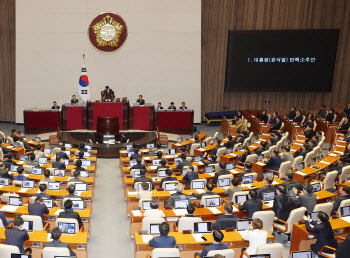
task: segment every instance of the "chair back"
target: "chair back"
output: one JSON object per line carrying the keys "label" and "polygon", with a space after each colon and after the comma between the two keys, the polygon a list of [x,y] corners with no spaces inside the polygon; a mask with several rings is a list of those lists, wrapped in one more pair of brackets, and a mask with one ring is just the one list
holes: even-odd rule
{"label": "chair back", "polygon": [[151,257],[154,258],[165,258],[169,257],[176,258],[180,258],[180,253],[179,249],[175,248],[156,248],[152,250],[152,254]]}
{"label": "chair back", "polygon": [[283,142],[284,142],[282,138],[279,142],[278,140],[278,143],[276,145],[276,149],[279,151],[281,151],[281,147],[283,146]]}
{"label": "chair back", "polygon": [[[138,191],[139,187],[140,184],[141,186],[142,182],[136,182],[134,185],[134,189]],[[152,184],[150,182],[146,182],[148,184]]]}
{"label": "chair back", "polygon": [[203,196],[202,197],[200,203],[200,204],[205,206],[206,208],[206,199],[210,198],[214,198],[218,197],[220,198],[219,201],[219,207],[221,203],[221,197],[218,195],[205,195]]}
{"label": "chair back", "polygon": [[304,163],[305,167],[306,167],[311,165],[311,161],[313,153],[312,152],[308,152],[310,153],[307,153],[304,159]]}
{"label": "chair back", "polygon": [[200,148],[200,143],[193,143],[191,146],[190,150],[189,154],[190,152],[190,156],[194,156],[194,150],[198,148]]}
{"label": "chair back", "polygon": [[281,125],[280,129],[283,129],[284,127],[284,122],[282,122]]}
{"label": "chair back", "polygon": [[227,148],[226,147],[222,147],[217,150],[217,154],[216,157],[217,155],[217,160],[220,161],[220,157],[225,153],[226,153]]}
{"label": "chair back", "polygon": [[218,132],[215,132],[213,138],[214,139],[216,139],[218,135]]}
{"label": "chair back", "polygon": [[175,182],[176,185],[179,184],[179,181],[166,181],[164,182],[163,183],[163,188],[166,189],[166,185],[169,184],[174,184]]}
{"label": "chair back", "polygon": [[213,137],[207,137],[205,140],[207,146],[210,145],[210,144],[213,139]]}
{"label": "chair back", "polygon": [[24,172],[31,173],[32,169],[34,166],[28,165],[23,165],[24,171]]}
{"label": "chair back", "polygon": [[233,175],[232,174],[228,174],[226,175],[222,175],[218,177],[218,182],[220,179],[224,179],[229,178],[230,185],[233,178]]}
{"label": "chair back", "polygon": [[344,200],[341,202],[337,212],[340,218],[341,216],[341,207],[350,206],[350,199],[346,199],[348,200]]}
{"label": "chair back", "polygon": [[274,230],[273,228],[274,222],[275,213],[272,211],[257,211],[253,213],[252,219],[257,218],[258,218],[263,221],[263,228],[267,231],[272,234]]}
{"label": "chair back", "polygon": [[192,162],[193,158],[191,157],[186,157],[186,161]]}
{"label": "chair back", "polygon": [[55,154],[61,151],[61,148],[58,147],[54,147],[52,150],[52,154],[57,155]]}
{"label": "chair back", "polygon": [[14,143],[13,138],[9,136],[4,137],[7,139],[7,143],[11,144],[12,146]]}
{"label": "chair back", "polygon": [[302,115],[303,119],[302,118],[301,124],[303,124],[306,118],[306,116]]}
{"label": "chair back", "polygon": [[194,223],[197,222],[202,222],[202,219],[199,217],[181,217],[178,221],[178,232],[183,232],[183,230],[191,230],[194,234]]}
{"label": "chair back", "polygon": [[292,167],[293,171],[297,171],[298,170],[298,166],[301,162],[302,164],[303,156],[299,156],[295,158],[292,164]]}
{"label": "chair back", "polygon": [[23,142],[19,141],[15,141],[18,143],[19,147],[25,149]]}
{"label": "chair back", "polygon": [[211,164],[207,165],[210,166],[214,167],[214,171],[219,171],[220,170],[219,163],[214,163],[216,164]]}
{"label": "chair back", "polygon": [[283,255],[283,250],[284,248],[282,244],[280,243],[269,243],[271,244],[266,244],[258,246],[257,251],[256,249],[256,254],[270,254],[270,258],[281,258]]}
{"label": "chair back", "polygon": [[246,159],[246,163],[248,161],[252,163],[253,163],[258,159],[258,155],[256,154],[251,154],[247,156]]}
{"label": "chair back", "polygon": [[147,230],[148,233],[150,233],[150,225],[153,224],[160,224],[166,221],[165,220],[164,218],[145,217],[142,220],[142,230]]}
{"label": "chair back", "polygon": [[44,247],[42,251],[42,258],[54,258],[58,256],[70,256],[70,252],[68,248],[56,247]]}
{"label": "chair back", "polygon": [[204,190],[206,187],[207,180],[205,179],[194,179],[196,180],[192,180],[191,183],[191,189],[193,189],[193,183],[198,182],[203,182],[204,184]]}
{"label": "chair back", "polygon": [[247,138],[246,138],[243,143],[243,145],[242,143],[243,148],[247,148],[248,146],[248,144],[250,140]]}
{"label": "chair back", "polygon": [[0,221],[0,228],[4,228],[4,225],[1,219]]}
{"label": "chair back", "polygon": [[234,152],[238,151],[239,146],[243,146],[242,145],[241,143],[238,143],[234,145],[232,152]]}
{"label": "chair back", "polygon": [[350,173],[350,165],[346,166],[345,165],[342,169],[342,172],[340,176],[339,181],[342,182],[346,181],[346,174]]}
{"label": "chair back", "polygon": [[4,139],[5,138],[5,134],[1,131],[0,132],[0,139]]}
{"label": "chair back", "polygon": [[249,193],[249,191],[237,191],[239,192],[235,192],[233,195],[232,201],[235,202],[236,200],[236,196],[241,195],[248,195]]}
{"label": "chair back", "polygon": [[19,196],[18,194],[10,193],[3,193],[1,197],[2,202],[6,202],[7,203],[9,202],[9,198],[10,196],[13,197],[19,197]]}
{"label": "chair back", "polygon": [[338,175],[338,171],[330,171],[332,172],[327,172],[327,173],[323,182],[324,186],[324,190],[326,190],[331,189],[335,187],[335,181]]}
{"label": "chair back", "polygon": [[285,178],[286,173],[290,170],[292,163],[291,161],[284,161],[286,162],[282,162],[280,166],[280,168],[278,172],[279,172],[279,179]]}
{"label": "chair back", "polygon": [[2,150],[0,147],[0,160],[4,160],[4,155]]}
{"label": "chair back", "polygon": [[316,204],[314,207],[313,213],[314,212],[321,211],[325,212],[328,216],[330,216],[333,206],[333,204],[329,202],[328,203]]}
{"label": "chair back", "polygon": [[11,254],[14,253],[20,253],[20,251],[18,247],[13,245],[0,244],[0,257],[3,258],[11,258]]}
{"label": "chair back", "polygon": [[12,183],[12,185],[18,185],[22,186],[22,184],[23,182],[19,180],[13,180]]}
{"label": "chair back", "polygon": [[269,157],[270,157],[270,150],[265,150],[267,151],[263,151],[262,154],[264,158],[265,159]]}
{"label": "chair back", "polygon": [[77,219],[71,218],[57,218],[55,224],[56,228],[58,225],[58,223],[75,223],[75,235],[78,231],[79,233],[80,228],[79,230],[79,225]]}
{"label": "chair back", "polygon": [[212,250],[208,252],[207,256],[214,256],[218,254],[219,254],[225,257],[226,258],[235,258],[235,254],[234,250],[230,249],[225,249],[223,250]]}
{"label": "chair back", "polygon": [[40,216],[34,215],[23,215],[21,216],[24,221],[33,221],[33,230],[41,231],[45,230],[43,229],[43,225],[42,218]]}
{"label": "chair back", "polygon": [[253,181],[256,181],[258,176],[259,175],[255,172],[251,172],[253,173],[248,173],[243,176],[253,176]]}
{"label": "chair back", "polygon": [[334,117],[332,121],[334,122],[336,120],[337,116],[338,115],[334,114]]}
{"label": "chair back", "polygon": [[284,233],[292,233],[293,228],[293,224],[298,222],[298,221],[302,220],[303,216],[305,215],[305,211],[307,211],[308,210],[304,207],[302,207],[292,210],[289,216],[287,221],[288,227],[287,231]]}
{"label": "chair back", "polygon": [[142,206],[143,202],[150,202],[153,200],[151,199],[140,199],[138,205],[139,208],[142,209],[143,205]]}

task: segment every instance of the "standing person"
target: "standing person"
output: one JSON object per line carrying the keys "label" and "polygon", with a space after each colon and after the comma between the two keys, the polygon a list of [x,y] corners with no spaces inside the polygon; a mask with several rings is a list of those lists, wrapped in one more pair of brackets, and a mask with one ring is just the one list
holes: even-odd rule
{"label": "standing person", "polygon": [[110,86],[106,86],[104,91],[102,92],[101,93],[101,101],[109,101],[113,102],[115,97],[115,95],[113,90],[108,87]]}
{"label": "standing person", "polygon": [[76,97],[76,95],[73,95],[71,101],[71,105],[76,105],[79,101]]}
{"label": "standing person", "polygon": [[247,254],[252,255],[256,254],[256,252],[257,248],[261,245],[266,244],[268,235],[267,231],[262,230],[263,228],[263,221],[258,218],[255,218],[247,229],[241,233],[242,238],[245,240],[249,241],[249,247],[247,248],[243,248],[242,251],[245,251]]}
{"label": "standing person", "polygon": [[275,214],[275,219],[276,221],[279,219],[283,221],[287,221],[288,218],[291,211],[291,199],[289,195],[285,193],[285,190],[283,186],[279,185],[277,186],[276,187],[276,194],[273,205],[273,210]]}
{"label": "standing person", "polygon": [[52,105],[51,110],[57,110],[55,109],[59,110],[60,108],[60,106],[58,106],[56,101],[54,101],[53,103],[53,107]]}
{"label": "standing person", "polygon": [[139,105],[144,105],[145,104],[145,100],[144,100],[142,95],[139,95],[139,98],[137,99],[137,103],[139,103]]}

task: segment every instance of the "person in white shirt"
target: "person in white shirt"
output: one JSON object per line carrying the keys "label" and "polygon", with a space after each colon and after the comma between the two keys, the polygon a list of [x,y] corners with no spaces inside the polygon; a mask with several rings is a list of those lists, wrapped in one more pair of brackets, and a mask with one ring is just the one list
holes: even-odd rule
{"label": "person in white shirt", "polygon": [[241,235],[243,239],[249,241],[249,246],[247,249],[243,248],[242,251],[244,251],[248,254],[251,255],[256,254],[256,252],[257,248],[261,245],[266,244],[267,239],[268,235],[267,231],[262,231],[263,225],[263,221],[257,218],[255,218],[250,225],[247,230],[242,232]]}
{"label": "person in white shirt", "polygon": [[163,211],[158,209],[159,205],[159,204],[156,198],[153,198],[150,204],[151,209],[150,210],[146,210],[143,215],[145,217],[162,218],[166,217]]}
{"label": "person in white shirt", "polygon": [[149,184],[145,183],[147,182],[142,182],[141,184],[142,190],[138,192],[136,198],[140,200],[148,200],[152,199],[152,191],[147,190],[149,189]]}

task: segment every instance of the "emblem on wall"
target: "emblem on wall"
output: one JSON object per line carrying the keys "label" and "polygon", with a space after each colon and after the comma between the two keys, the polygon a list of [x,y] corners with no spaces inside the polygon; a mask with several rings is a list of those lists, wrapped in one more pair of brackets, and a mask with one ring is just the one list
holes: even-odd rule
{"label": "emblem on wall", "polygon": [[128,32],[126,23],[123,18],[119,15],[115,13],[109,12],[104,12],[96,16],[91,22],[89,27],[88,32],[89,39],[92,45],[98,50],[102,52],[114,52],[120,49],[124,44],[128,36]]}

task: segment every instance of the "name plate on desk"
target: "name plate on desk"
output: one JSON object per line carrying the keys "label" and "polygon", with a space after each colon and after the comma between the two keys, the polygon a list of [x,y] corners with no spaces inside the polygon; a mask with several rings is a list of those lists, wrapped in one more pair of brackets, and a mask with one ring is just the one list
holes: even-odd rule
{"label": "name plate on desk", "polygon": [[182,233],[185,234],[192,234],[192,230],[183,230]]}

